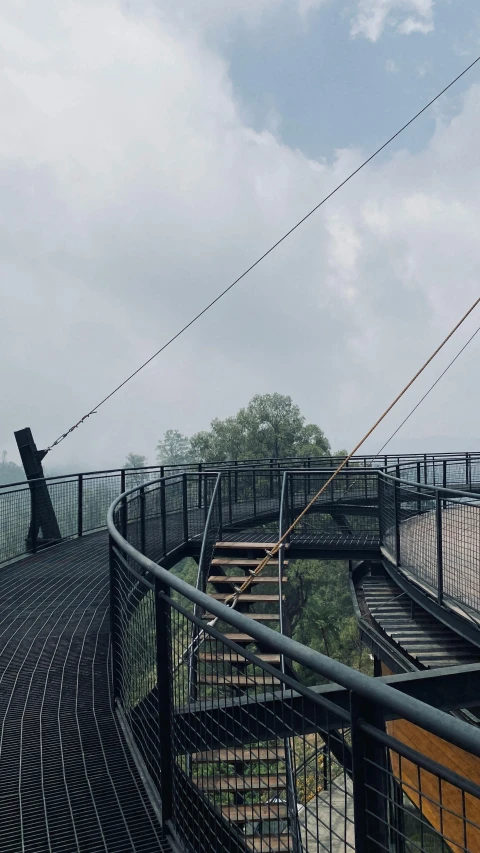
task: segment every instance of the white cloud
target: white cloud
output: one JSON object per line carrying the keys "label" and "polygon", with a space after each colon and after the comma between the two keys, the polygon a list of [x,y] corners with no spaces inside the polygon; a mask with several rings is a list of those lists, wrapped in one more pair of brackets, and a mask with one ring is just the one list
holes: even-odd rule
{"label": "white cloud", "polygon": [[387,73],[392,74],[398,73],[399,69],[398,65],[394,59],[390,59],[385,62],[385,69]]}
{"label": "white cloud", "polygon": [[162,16],[171,20],[176,20],[192,29],[200,27],[209,30],[242,22],[250,26],[257,26],[265,16],[272,13],[276,14],[284,10],[290,10],[304,17],[330,0],[232,0],[228,3],[223,0],[204,0],[200,2],[196,0],[183,0],[179,3],[168,5],[158,0],[156,4]]}
{"label": "white cloud", "polygon": [[353,36],[362,35],[375,42],[379,39],[387,26],[391,27],[400,33],[408,35],[416,32],[423,33],[431,32],[434,28],[433,19],[433,0],[358,0],[358,8],[351,25],[351,32]]}
{"label": "white cloud", "polygon": [[[12,450],[12,430],[30,424],[41,444],[50,442],[163,343],[360,162],[361,151],[340,150],[330,165],[310,160],[267,132],[257,133],[243,123],[224,62],[193,35],[150,14],[129,14],[113,2],[40,1],[27,16],[14,0],[2,6],[0,27],[11,32],[4,48],[0,95],[3,129],[0,139],[0,267],[3,321],[0,342],[0,385],[2,389],[1,449]],[[130,450],[152,454],[157,439],[166,428],[177,427],[187,432],[207,426],[211,417],[231,414],[255,393],[275,390],[293,395],[310,419],[319,423],[338,446],[360,434],[478,291],[480,256],[476,225],[480,216],[480,179],[477,170],[480,92],[473,86],[457,118],[442,121],[426,150],[416,155],[400,153],[360,174],[184,336],[51,455],[51,464],[114,465]],[[463,422],[479,420],[476,399],[459,380],[453,392],[460,394]],[[441,411],[443,434],[456,427],[458,406]]]}

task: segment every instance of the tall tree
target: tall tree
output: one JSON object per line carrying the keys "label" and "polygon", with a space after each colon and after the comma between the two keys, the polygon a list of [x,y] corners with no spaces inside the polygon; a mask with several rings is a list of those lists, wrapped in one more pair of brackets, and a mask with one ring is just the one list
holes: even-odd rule
{"label": "tall tree", "polygon": [[217,418],[212,421],[210,430],[197,433],[191,440],[191,449],[198,460],[205,461],[219,461],[232,459],[264,458],[292,456],[322,456],[330,454],[330,445],[323,432],[317,425],[307,423],[299,408],[288,395],[274,394],[255,395],[245,408],[240,409],[238,413],[223,420]]}
{"label": "tall tree", "polygon": [[133,453],[129,453],[126,458],[125,468],[133,469],[145,467],[147,463],[147,457],[143,455]]}
{"label": "tall tree", "polygon": [[[349,584],[347,563],[340,561],[323,561],[307,560],[290,562],[287,572],[288,582],[285,588],[286,598],[284,609],[286,633],[305,645],[343,662],[355,668],[371,674],[371,662],[360,639],[357,622],[354,613]],[[302,670],[303,677],[308,680],[312,678],[312,674]]]}
{"label": "tall tree", "polygon": [[6,451],[2,451],[0,461],[0,484],[8,484],[25,480],[25,475],[23,469],[14,463],[15,462],[8,461],[8,456]]}
{"label": "tall tree", "polygon": [[157,443],[157,460],[163,465],[169,465],[186,464],[195,460],[190,440],[176,429],[166,430],[162,440]]}

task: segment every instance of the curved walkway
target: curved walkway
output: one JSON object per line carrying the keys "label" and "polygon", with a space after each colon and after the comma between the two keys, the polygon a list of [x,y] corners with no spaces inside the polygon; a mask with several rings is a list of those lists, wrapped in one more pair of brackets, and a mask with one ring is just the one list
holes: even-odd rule
{"label": "curved walkway", "polygon": [[[1,850],[10,853],[150,853],[169,849],[114,713],[111,691],[108,551],[107,534],[103,532],[67,542],[1,568],[0,573],[0,768]],[[379,539],[367,514],[363,521],[355,502],[341,507],[355,516],[352,528],[336,503],[322,507],[332,521],[301,528],[294,541],[313,553],[327,549],[339,555],[343,549],[364,558],[368,549],[379,551]],[[480,510],[460,507],[444,515],[445,544],[452,544],[452,558],[445,561],[445,578],[458,577],[459,564],[473,606],[480,600],[479,586],[472,582],[480,532]],[[149,554],[155,560],[187,544],[193,553],[200,544],[206,508],[195,505],[186,511],[179,500],[172,501],[173,510],[156,525],[153,541],[147,543]],[[431,513],[416,519],[407,519],[401,524],[400,551],[407,568],[415,556],[417,568],[431,580],[435,541]],[[267,522],[277,514],[279,498],[257,498],[255,502],[224,506],[223,521],[230,525],[230,540],[242,541],[244,529]],[[141,526],[137,517],[131,521],[140,544]]]}
{"label": "curved walkway", "polygon": [[132,853],[147,853],[168,849],[112,708],[108,606],[109,590],[107,537],[104,533],[65,543],[1,569],[0,604],[0,770],[1,848],[4,853]]}

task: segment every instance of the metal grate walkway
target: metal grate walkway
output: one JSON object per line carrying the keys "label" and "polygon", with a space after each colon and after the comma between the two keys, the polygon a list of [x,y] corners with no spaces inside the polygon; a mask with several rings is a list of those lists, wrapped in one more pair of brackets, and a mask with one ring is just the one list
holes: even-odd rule
{"label": "metal grate walkway", "polygon": [[0,782],[1,850],[5,853],[148,853],[169,849],[135,767],[112,708],[108,606],[109,589],[107,536],[103,533],[66,543],[1,569],[0,600]]}

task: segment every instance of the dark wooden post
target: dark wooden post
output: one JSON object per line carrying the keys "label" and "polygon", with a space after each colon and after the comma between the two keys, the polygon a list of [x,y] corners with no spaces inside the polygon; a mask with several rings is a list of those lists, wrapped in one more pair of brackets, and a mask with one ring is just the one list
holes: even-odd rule
{"label": "dark wooden post", "polygon": [[[45,481],[42,465],[42,461],[47,451],[43,450],[38,451],[30,428],[25,428],[14,432],[27,480],[32,481],[30,485],[31,501],[31,518],[29,530],[27,537],[27,547],[28,551],[34,551],[39,547],[56,543],[62,538],[47,485]],[[40,528],[42,532],[42,539],[38,536]]]}

